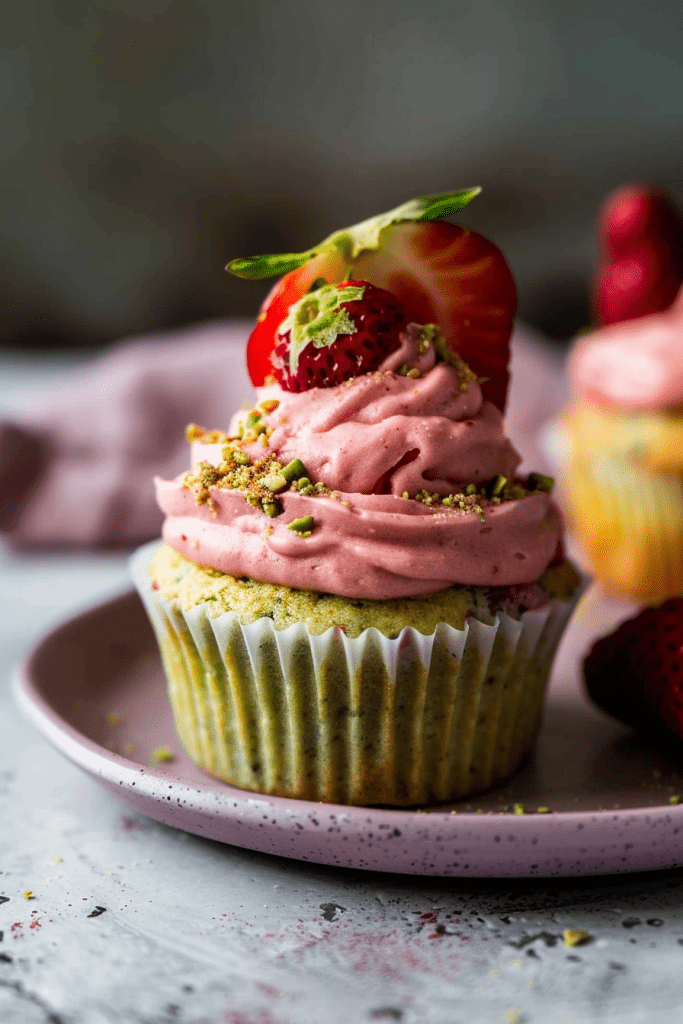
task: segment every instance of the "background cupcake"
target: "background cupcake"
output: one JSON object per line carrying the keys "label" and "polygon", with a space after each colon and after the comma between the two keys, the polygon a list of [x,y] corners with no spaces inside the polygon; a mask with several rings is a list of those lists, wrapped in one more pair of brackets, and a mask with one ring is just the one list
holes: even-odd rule
{"label": "background cupcake", "polygon": [[[234,418],[227,433],[192,430],[192,470],[174,481],[157,481],[158,500],[166,516],[163,548],[138,554],[134,571],[159,638],[178,728],[187,749],[203,768],[236,785],[264,792],[344,803],[412,804],[457,798],[502,781],[528,754],[539,725],[544,691],[552,656],[577,592],[577,576],[557,552],[562,524],[548,493],[553,482],[537,474],[517,480],[518,457],[505,437],[502,420],[515,289],[503,257],[490,242],[460,228],[419,218],[446,214],[475,192],[424,199],[335,236],[302,257],[260,258],[261,269],[288,259],[292,270],[269,295],[246,352],[258,402]],[[446,329],[414,323],[416,307],[442,310]],[[479,361],[475,374],[460,357],[469,348]],[[340,284],[342,264],[352,263],[354,279]],[[355,277],[357,264],[374,273],[374,282]],[[443,296],[436,282],[451,279],[451,291]],[[483,363],[492,371],[484,385],[478,381]],[[377,288],[395,281],[396,295]]]}
{"label": "background cupcake", "polygon": [[592,572],[610,590],[639,602],[655,603],[683,593],[683,289],[683,222],[674,208],[656,191],[640,186],[626,186],[607,201],[600,220],[604,257],[596,281],[595,311],[605,326],[580,340],[571,357],[569,371],[576,398],[563,420],[569,446],[565,490],[570,519]]}

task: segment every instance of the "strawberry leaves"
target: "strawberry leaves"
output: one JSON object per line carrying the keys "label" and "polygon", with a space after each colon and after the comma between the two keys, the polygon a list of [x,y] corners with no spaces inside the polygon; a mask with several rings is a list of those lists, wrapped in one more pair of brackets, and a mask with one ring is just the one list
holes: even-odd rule
{"label": "strawberry leaves", "polygon": [[232,260],[226,267],[229,272],[241,278],[253,280],[282,275],[299,268],[316,256],[326,253],[338,253],[345,262],[350,264],[364,251],[377,249],[380,245],[380,235],[385,228],[401,223],[438,220],[458,212],[481,192],[480,186],[468,189],[415,198],[404,203],[392,210],[370,218],[354,226],[334,232],[315,247],[298,253],[264,255]]}

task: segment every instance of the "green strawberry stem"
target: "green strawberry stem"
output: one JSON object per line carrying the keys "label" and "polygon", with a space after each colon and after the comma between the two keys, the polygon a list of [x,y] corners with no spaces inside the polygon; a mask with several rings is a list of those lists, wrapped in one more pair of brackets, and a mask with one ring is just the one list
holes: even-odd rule
{"label": "green strawberry stem", "polygon": [[302,266],[311,259],[320,254],[337,250],[345,262],[351,264],[363,251],[378,249],[381,232],[389,226],[404,222],[428,221],[442,219],[459,211],[481,192],[480,186],[468,189],[415,198],[388,212],[370,218],[354,226],[333,233],[316,246],[301,253],[273,254],[232,260],[225,269],[241,278],[253,280],[283,275]]}

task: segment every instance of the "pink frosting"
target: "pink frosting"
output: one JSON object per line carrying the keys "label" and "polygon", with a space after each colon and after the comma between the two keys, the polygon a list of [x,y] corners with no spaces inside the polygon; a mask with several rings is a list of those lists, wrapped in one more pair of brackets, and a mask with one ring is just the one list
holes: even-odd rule
{"label": "pink frosting", "polygon": [[[456,369],[435,361],[433,348],[420,355],[413,332],[404,334],[402,347],[376,373],[360,376],[341,385],[294,394],[274,386],[259,390],[258,400],[277,399],[280,405],[263,419],[273,428],[267,449],[255,444],[245,449],[255,460],[273,451],[281,462],[301,458],[313,480],[322,480],[336,492],[333,497],[306,496],[289,489],[278,496],[284,512],[273,520],[246,503],[240,492],[212,489],[216,510],[197,505],[192,491],[182,486],[183,478],[156,481],[158,501],[166,516],[163,533],[165,541],[191,559],[224,572],[278,584],[353,597],[376,599],[427,595],[454,584],[492,586],[529,583],[538,579],[554,556],[561,533],[559,514],[546,493],[486,507],[484,523],[479,516],[403,498],[403,491],[451,494],[471,482],[486,482],[499,473],[512,480],[520,459],[504,435],[501,413],[483,399],[479,385],[474,379],[464,389]],[[193,467],[202,461],[218,464],[222,445],[193,444]],[[312,515],[316,525],[310,537],[303,538],[286,527],[295,518]],[[395,372],[404,362],[422,371],[416,380]],[[229,433],[236,432],[238,413]]]}
{"label": "pink frosting", "polygon": [[572,356],[570,372],[574,380],[578,397],[633,410],[683,409],[683,287],[675,302],[669,310],[606,327],[579,341]]}

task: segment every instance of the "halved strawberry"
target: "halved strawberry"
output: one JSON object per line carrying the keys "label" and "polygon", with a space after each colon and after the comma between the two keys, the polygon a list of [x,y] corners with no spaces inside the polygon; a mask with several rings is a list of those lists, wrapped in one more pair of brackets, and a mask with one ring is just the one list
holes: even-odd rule
{"label": "halved strawberry", "polygon": [[318,246],[304,253],[232,261],[227,268],[241,277],[258,278],[289,270],[271,291],[262,305],[258,325],[248,341],[247,362],[252,382],[258,386],[271,374],[277,330],[288,310],[320,278],[329,283],[341,282],[348,274],[390,291],[404,304],[407,322],[436,323],[451,345],[478,376],[485,378],[483,394],[503,411],[508,387],[509,342],[516,308],[516,290],[512,274],[500,250],[484,236],[465,228],[436,220],[464,207],[481,190],[473,189],[412,200],[397,209],[331,235]]}
{"label": "halved strawberry", "polygon": [[673,302],[683,280],[683,218],[666,196],[648,185],[625,185],[613,193],[603,202],[598,221],[598,239],[601,250],[601,258],[594,283],[594,314],[596,322],[603,325],[621,322],[668,309]]}

